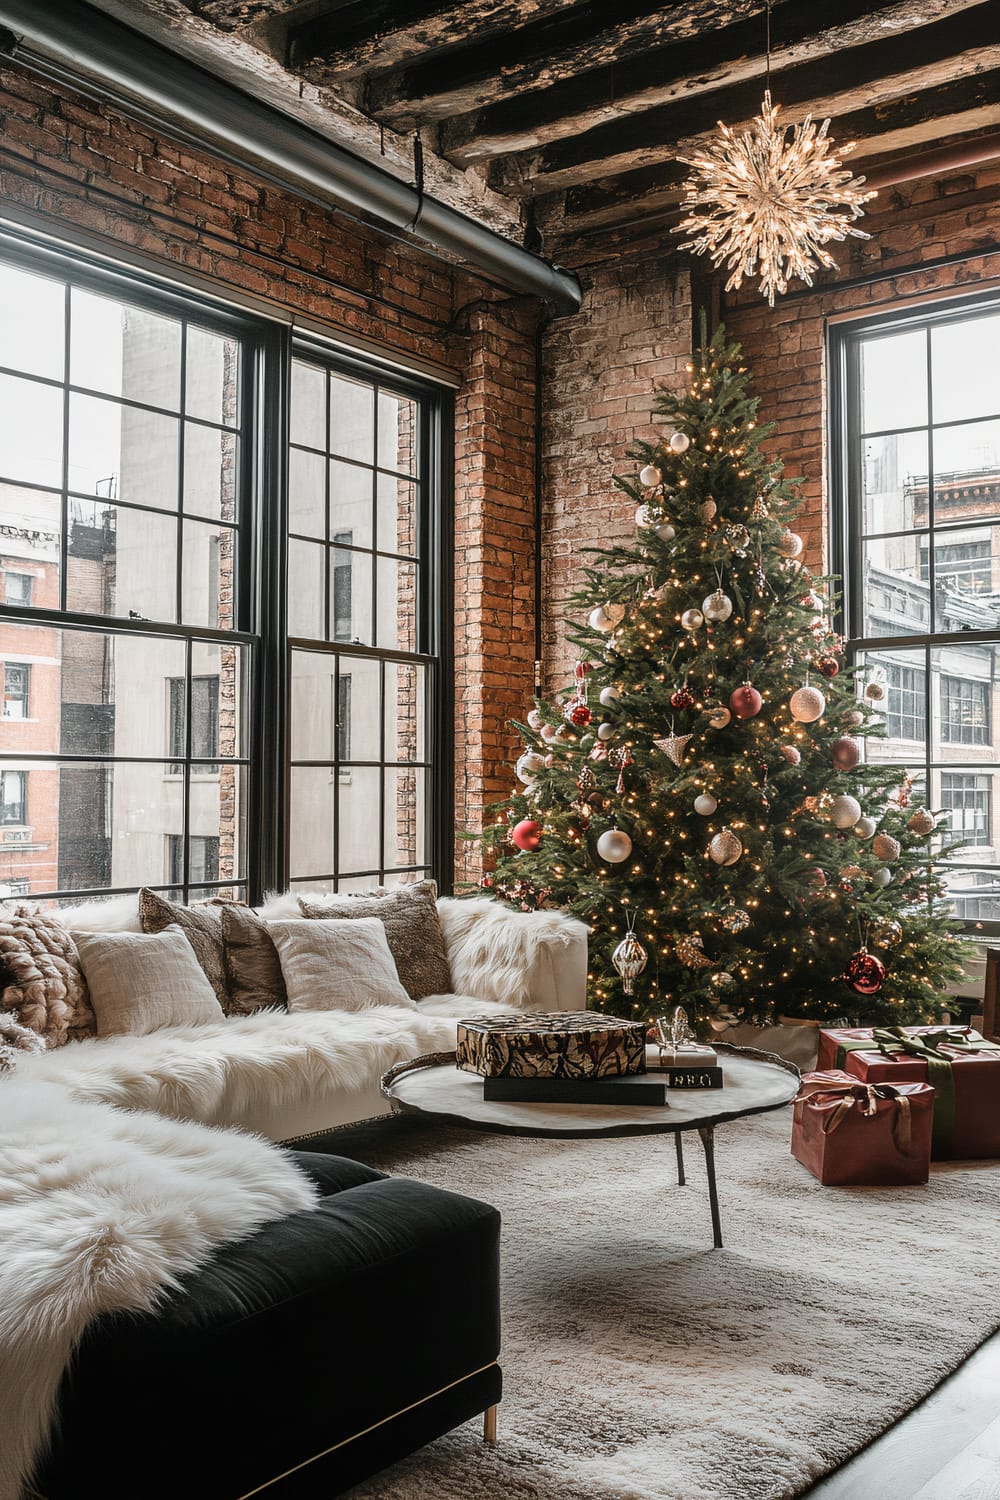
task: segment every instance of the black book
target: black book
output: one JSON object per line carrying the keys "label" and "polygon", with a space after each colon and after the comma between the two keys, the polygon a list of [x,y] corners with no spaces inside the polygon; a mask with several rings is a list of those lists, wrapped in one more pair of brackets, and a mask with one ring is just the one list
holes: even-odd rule
{"label": "black book", "polygon": [[658,1075],[663,1077],[668,1088],[711,1089],[723,1087],[723,1070],[720,1065],[668,1066]]}
{"label": "black book", "polygon": [[665,1105],[667,1101],[667,1085],[662,1075],[635,1074],[600,1078],[498,1077],[485,1077],[483,1099],[487,1101],[614,1105]]}

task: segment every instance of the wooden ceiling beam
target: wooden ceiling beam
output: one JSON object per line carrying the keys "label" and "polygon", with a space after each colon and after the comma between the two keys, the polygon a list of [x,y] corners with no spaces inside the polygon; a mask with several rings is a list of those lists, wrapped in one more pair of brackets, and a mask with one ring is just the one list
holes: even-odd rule
{"label": "wooden ceiling beam", "polygon": [[[953,79],[1000,67],[1000,0],[983,0],[979,5],[912,32],[855,48],[784,71],[774,92],[787,124],[811,115],[816,117],[839,116],[945,85]],[[761,89],[757,80],[636,114],[542,148],[497,160],[491,167],[491,181],[499,191],[534,197],[648,166],[657,166],[712,130],[720,119],[736,129],[745,128],[760,109]]]}
{"label": "wooden ceiling beam", "polygon": [[[759,12],[711,34],[642,49],[638,56],[622,55],[612,31],[607,54],[613,61],[535,90],[519,68],[521,91],[515,96],[451,119],[441,127],[440,149],[454,164],[465,167],[569,137],[644,110],[692,98],[764,76],[766,68],[765,31]],[[771,72],[779,77],[785,70],[936,21],[979,4],[979,0],[878,0],[815,0],[807,7],[786,5],[774,10],[772,20]],[[500,79],[506,93],[510,76]]]}
{"label": "wooden ceiling beam", "polygon": [[511,30],[565,8],[566,0],[463,0],[450,4],[445,0],[346,0],[334,8],[333,4],[311,20],[287,29],[288,64],[315,84],[333,86],[361,75],[402,66],[420,54],[432,57],[468,44],[508,34]]}
{"label": "wooden ceiling beam", "polygon": [[[715,33],[743,20],[755,19],[760,35],[757,43],[763,48],[762,0],[689,0],[667,7],[652,0],[621,0],[610,17],[607,0],[581,0],[553,16],[543,18],[485,42],[464,46],[441,57],[415,60],[404,68],[368,80],[367,105],[377,119],[411,128],[418,123],[435,122],[532,91],[554,91],[565,85],[572,91],[582,76],[603,69],[627,67],[633,59],[658,56],[662,67],[662,50]],[[788,0],[775,0],[775,13],[790,5]]]}
{"label": "wooden ceiling beam", "polygon": [[[887,105],[870,106],[835,118],[830,132],[835,140],[857,140],[856,150],[846,160],[851,169],[864,176],[864,161],[873,158],[889,160],[953,137],[971,140],[975,133],[1000,128],[1000,67],[918,94],[907,95]],[[667,162],[597,181],[536,203],[536,216],[548,242],[570,240],[581,233],[678,212],[686,169],[678,162]]]}

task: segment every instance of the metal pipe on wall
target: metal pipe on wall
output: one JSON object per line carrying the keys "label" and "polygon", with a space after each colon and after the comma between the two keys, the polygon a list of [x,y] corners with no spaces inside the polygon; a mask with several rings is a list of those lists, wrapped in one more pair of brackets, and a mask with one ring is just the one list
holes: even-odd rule
{"label": "metal pipe on wall", "polygon": [[367,214],[493,276],[506,286],[541,299],[563,316],[577,312],[582,294],[577,276],[546,261],[237,88],[78,0],[0,0],[0,25],[13,33],[14,45],[2,49],[31,70],[93,95],[95,83],[104,97],[122,109],[284,187],[292,187],[327,207],[345,206]]}

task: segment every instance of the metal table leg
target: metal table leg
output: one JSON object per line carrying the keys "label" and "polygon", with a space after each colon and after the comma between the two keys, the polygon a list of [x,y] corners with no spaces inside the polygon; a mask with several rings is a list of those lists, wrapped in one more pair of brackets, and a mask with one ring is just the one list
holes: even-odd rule
{"label": "metal table leg", "polygon": [[676,1157],[677,1161],[677,1175],[678,1185],[682,1186],[686,1185],[686,1181],[682,1138],[682,1134],[679,1130],[675,1132]]}
{"label": "metal table leg", "polygon": [[708,1181],[713,1231],[714,1248],[722,1248],[723,1244],[714,1163],[714,1129],[712,1125],[698,1127],[698,1133],[701,1139],[705,1155]]}

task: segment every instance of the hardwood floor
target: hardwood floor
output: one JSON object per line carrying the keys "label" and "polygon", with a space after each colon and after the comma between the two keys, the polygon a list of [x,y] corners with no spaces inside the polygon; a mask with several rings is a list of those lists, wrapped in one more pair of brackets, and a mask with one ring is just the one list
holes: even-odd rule
{"label": "hardwood floor", "polygon": [[[1000,1333],[992,1337],[929,1397],[867,1449],[809,1490],[802,1500],[1000,1500]],[[891,1368],[886,1370],[886,1380],[892,1380]]]}

